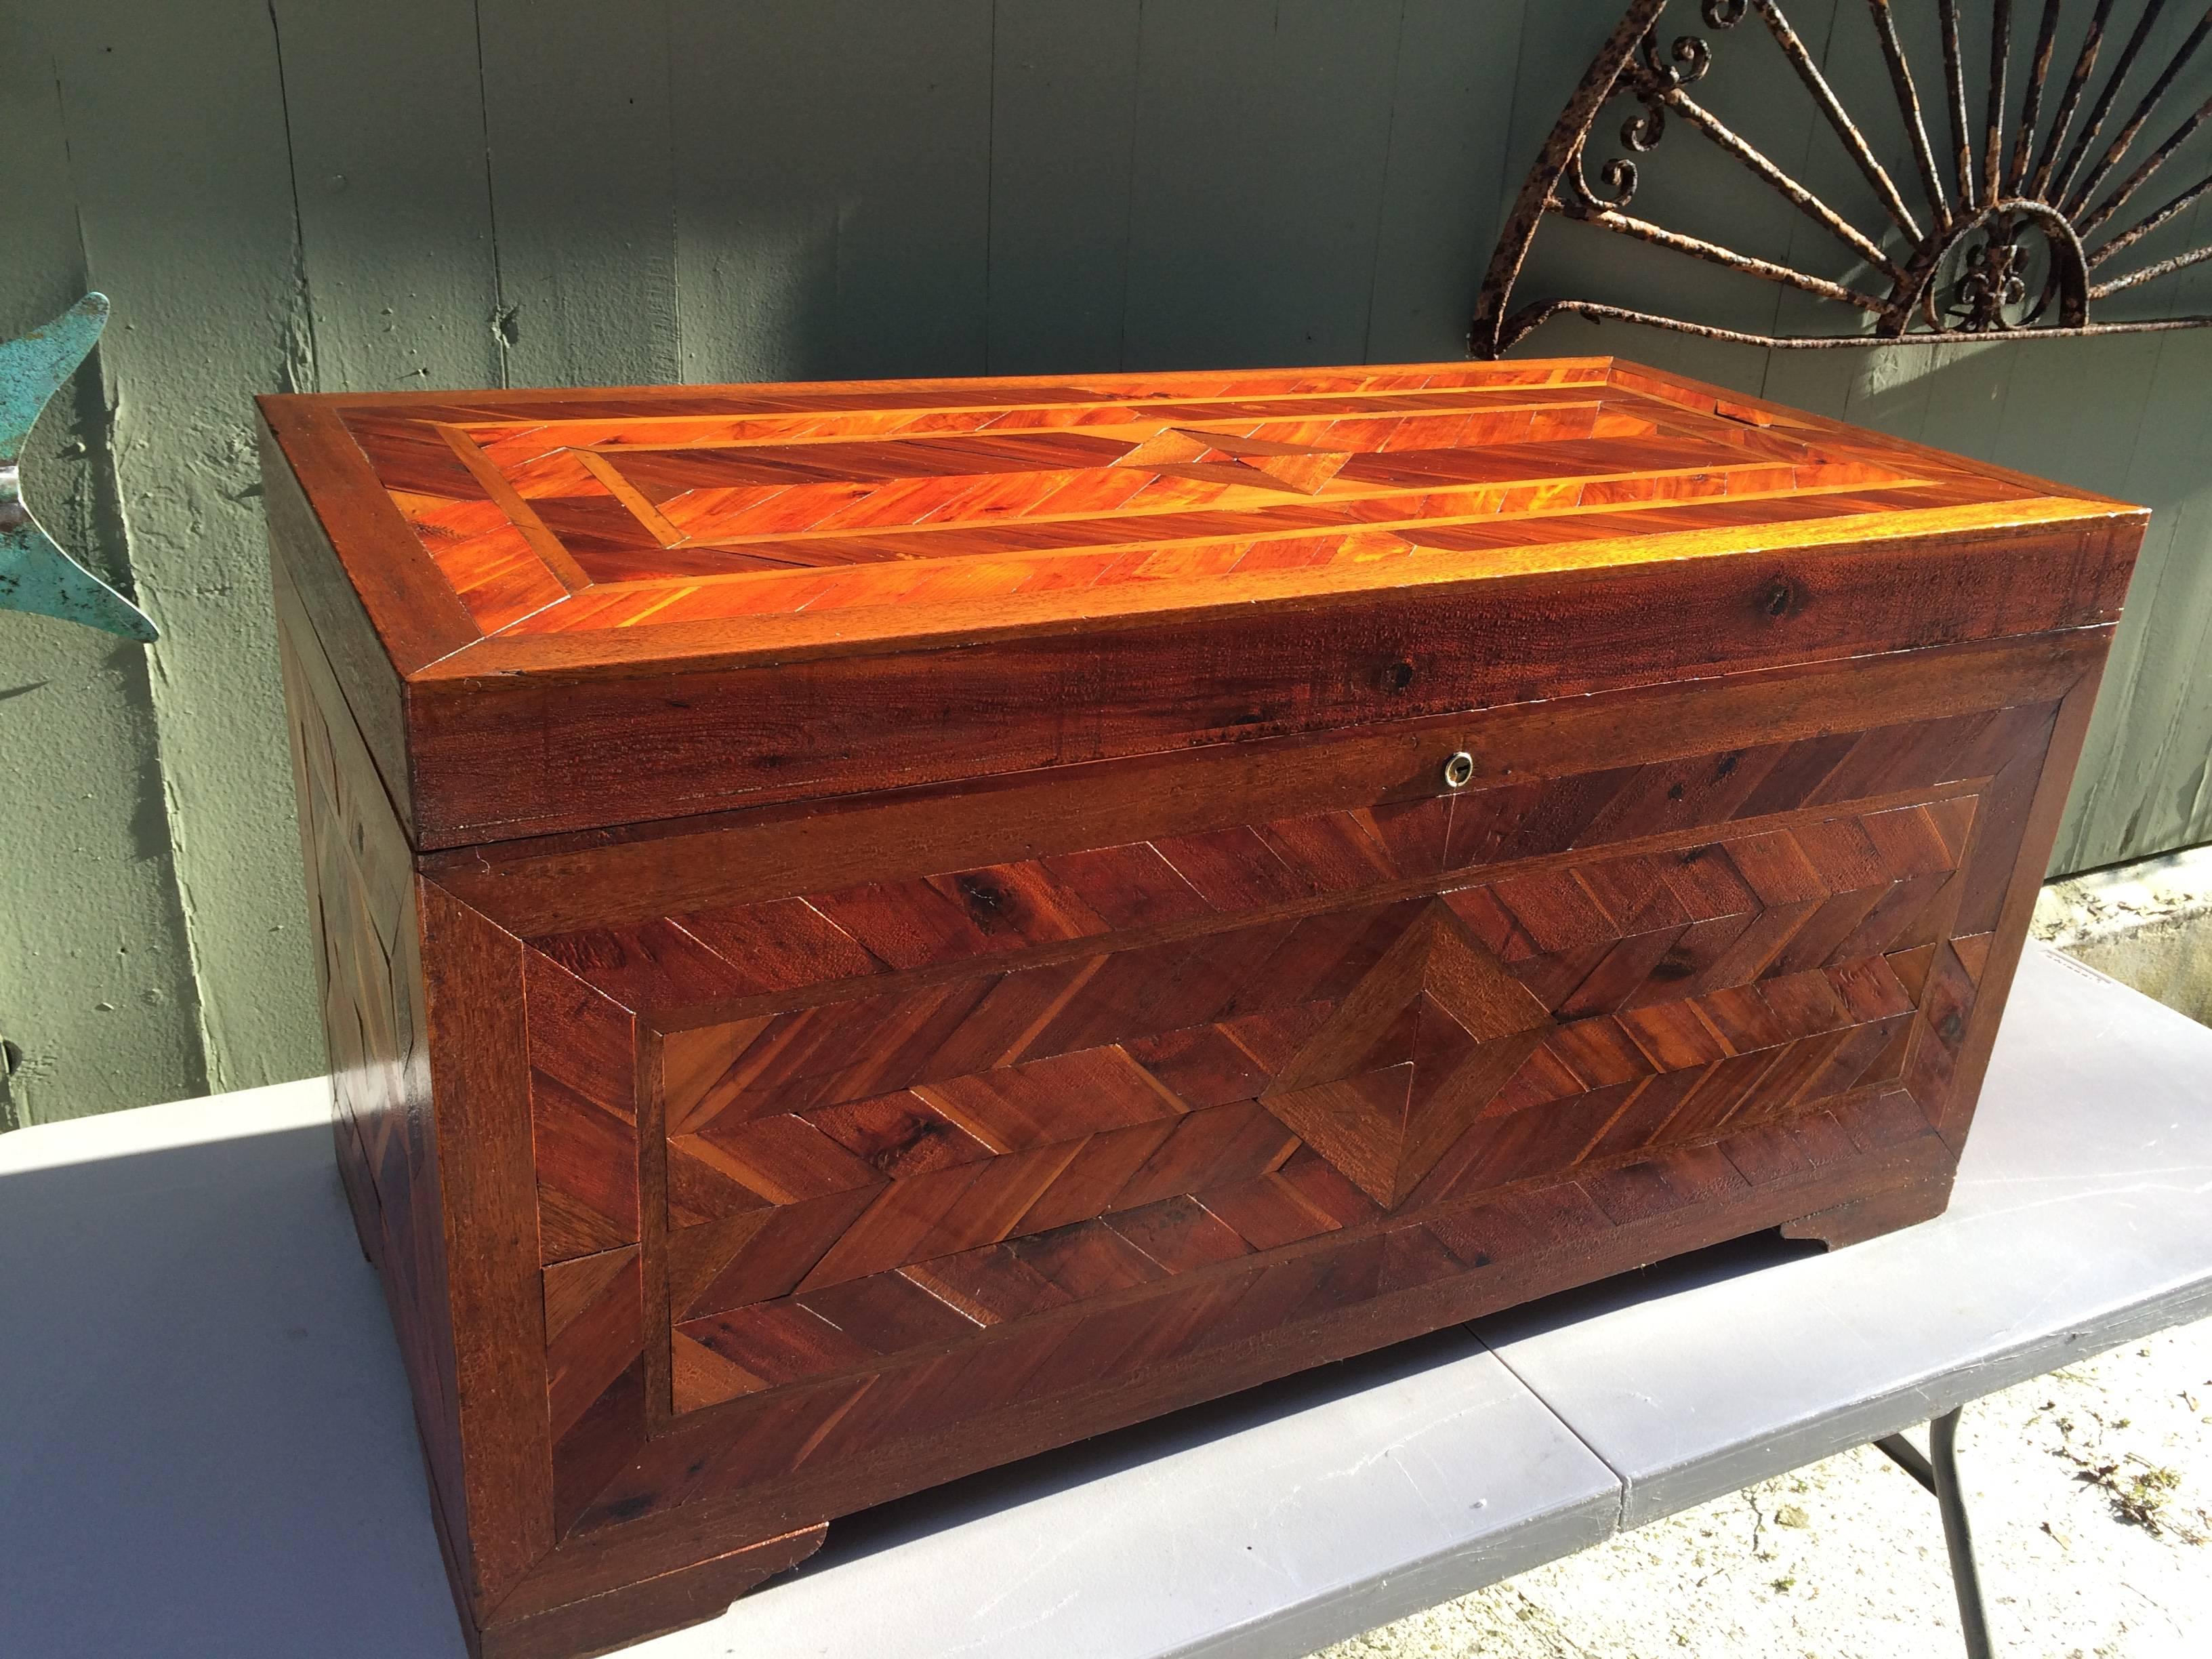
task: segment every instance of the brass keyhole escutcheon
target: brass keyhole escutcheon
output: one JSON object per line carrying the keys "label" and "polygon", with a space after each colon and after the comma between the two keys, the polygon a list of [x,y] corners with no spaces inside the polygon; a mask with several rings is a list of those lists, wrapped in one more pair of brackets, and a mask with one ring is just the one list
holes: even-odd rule
{"label": "brass keyhole escutcheon", "polygon": [[1465,750],[1452,755],[1445,763],[1443,770],[1443,781],[1447,787],[1455,789],[1463,787],[1472,779],[1475,769],[1474,757]]}

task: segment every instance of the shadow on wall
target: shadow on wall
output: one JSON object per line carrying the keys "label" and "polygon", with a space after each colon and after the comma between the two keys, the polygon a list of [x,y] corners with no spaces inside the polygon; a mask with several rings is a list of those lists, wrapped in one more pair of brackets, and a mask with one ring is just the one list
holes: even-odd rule
{"label": "shadow on wall", "polygon": [[2212,834],[2212,787],[2207,787],[2206,757],[2212,754],[2212,329],[2191,331],[1982,347],[1902,348],[1870,353],[1838,413],[1841,417],[2153,508],[2154,513],[2051,866],[2057,874],[2160,852]]}

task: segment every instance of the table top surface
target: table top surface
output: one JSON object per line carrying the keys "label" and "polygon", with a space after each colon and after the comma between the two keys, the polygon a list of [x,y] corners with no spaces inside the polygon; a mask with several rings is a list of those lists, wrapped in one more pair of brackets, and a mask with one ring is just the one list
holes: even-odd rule
{"label": "table top surface", "polygon": [[2125,511],[2113,502],[1602,357],[1516,362],[790,386],[268,398],[262,406],[400,670],[441,678],[682,657],[735,643],[782,647],[1054,623],[1787,546],[2045,522]]}
{"label": "table top surface", "polygon": [[[2022,963],[1950,1212],[1938,1220],[1826,1256],[1761,1238],[1704,1253],[941,1488],[836,1524],[821,1554],[714,1621],[635,1649],[641,1655],[903,1656],[1294,1656],[2212,1308],[2212,1031],[2035,946]],[[332,1167],[319,1080],[41,1127],[0,1137],[0,1328],[10,1333],[11,1407],[1,1418],[1,1652],[461,1654],[437,1553],[404,1387],[374,1273],[359,1259]]]}

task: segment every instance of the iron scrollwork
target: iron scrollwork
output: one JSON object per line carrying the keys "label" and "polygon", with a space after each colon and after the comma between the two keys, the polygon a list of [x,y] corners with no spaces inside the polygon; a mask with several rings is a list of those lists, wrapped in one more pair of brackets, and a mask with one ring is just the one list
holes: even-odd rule
{"label": "iron scrollwork", "polygon": [[[2096,0],[2049,121],[2041,118],[2066,0],[2047,0],[2016,105],[2006,90],[2013,56],[2011,0],[1993,0],[1988,73],[1971,100],[1958,0],[1937,0],[1948,149],[1938,152],[1889,0],[1864,0],[1911,157],[1911,174],[1892,174],[1776,0],[1700,0],[1705,33],[1679,33],[1662,48],[1664,0],[1633,0],[1562,112],[1510,211],[1480,291],[1469,338],[1474,356],[1497,356],[1553,315],[1636,321],[1711,337],[1782,347],[1841,347],[1908,339],[2048,337],[2207,325],[2212,316],[2093,321],[2093,303],[2212,260],[2212,246],[2195,247],[2113,276],[2099,270],[2212,191],[2209,175],[2129,224],[2130,202],[2212,116],[2210,96],[2117,181],[2173,87],[2212,33],[2211,11],[2154,74],[2145,55],[2163,0],[2142,0],[2136,26],[2100,81],[2116,0]],[[1563,297],[1513,306],[1515,285],[1539,227],[1550,216],[1569,218],[1849,307],[1861,320],[1850,331],[1774,336],[1705,325],[1626,306]],[[1678,124],[1692,128],[1824,230],[1851,256],[1840,276],[1756,257],[1630,212],[1640,182],[1638,165]],[[1885,222],[1869,233],[1798,180],[1692,94],[1714,66],[1713,36],[1734,29],[1754,10],[1794,76],[1879,201]],[[1635,102],[1617,131],[1621,151],[1598,163],[1596,185],[1586,173],[1586,150],[1606,106],[1622,97]],[[2130,80],[2145,83],[2126,119],[2104,137]],[[1899,177],[1918,185],[1921,202],[1909,202]],[[1969,101],[1985,111],[1977,131]]]}
{"label": "iron scrollwork", "polygon": [[[1636,97],[1639,106],[1623,120],[1619,137],[1625,149],[1646,155],[1656,148],[1667,131],[1667,94],[1701,81],[1712,65],[1711,46],[1705,38],[1692,34],[1678,35],[1662,58],[1656,28],[1646,30],[1637,44],[1635,58],[1622,70],[1620,85]],[[1629,156],[1613,156],[1601,164],[1599,173],[1609,193],[1600,194],[1590,187],[1583,173],[1582,149],[1578,145],[1565,177],[1581,207],[1599,210],[1626,208],[1635,193],[1638,179],[1637,163]],[[1717,30],[1732,27],[1741,17],[1749,0],[1705,0],[1703,13],[1709,26]]]}

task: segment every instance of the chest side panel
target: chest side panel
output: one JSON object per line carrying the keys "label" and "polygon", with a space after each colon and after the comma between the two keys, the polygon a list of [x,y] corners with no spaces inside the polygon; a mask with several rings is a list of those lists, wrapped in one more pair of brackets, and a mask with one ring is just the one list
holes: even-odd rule
{"label": "chest side panel", "polygon": [[[287,570],[276,571],[280,659],[286,695],[311,928],[317,943],[337,1165],[363,1251],[379,1268],[393,1316],[441,1525],[465,1513],[459,1412],[453,1389],[455,1340],[445,1299],[446,1241],[440,1224],[441,1177],[431,1109],[430,1034],[422,988],[422,957],[411,853]],[[475,1571],[474,1543],[464,1528],[450,1525],[446,1535],[464,1572]]]}
{"label": "chest side panel", "polygon": [[[1315,740],[1295,790],[1192,787],[1212,757],[1127,775],[1119,806],[1040,829],[1004,791],[783,826],[784,861],[727,832],[719,873],[703,843],[545,855],[510,887],[455,862],[439,876],[526,937],[558,1525],[582,1534],[689,1506],[776,1502],[782,1520],[806,1520],[805,1489],[867,1492],[871,1459],[1064,1397],[1204,1368],[1251,1345],[1469,1283],[1498,1262],[1569,1249],[1676,1207],[1748,1202],[1760,1185],[1889,1149],[1936,1142],[2062,696],[2102,654],[2106,633],[1781,675],[1722,699],[1692,687],[1464,718],[1449,729]],[[1460,741],[1485,759],[1474,784],[1448,790],[1435,767]],[[577,895],[580,866],[606,873],[598,926]]]}

